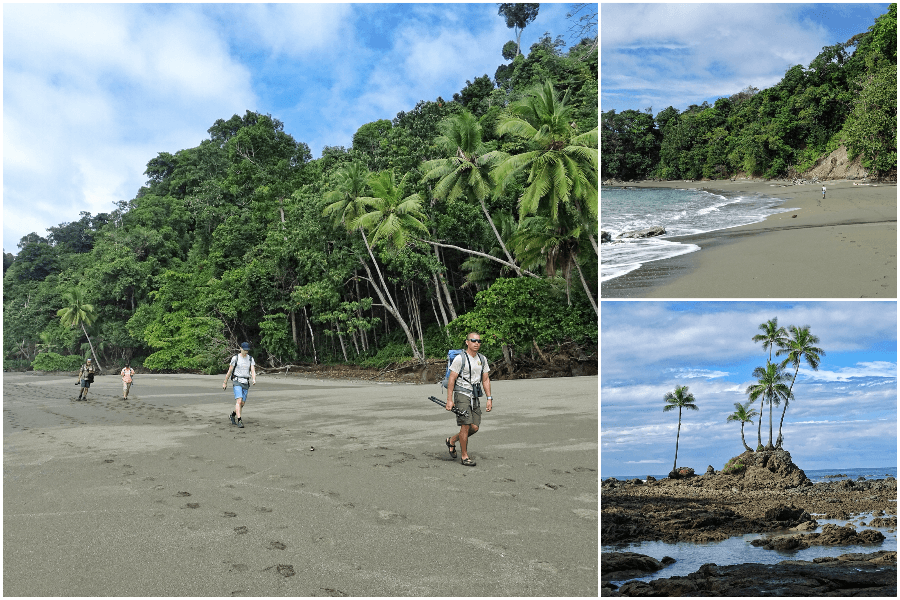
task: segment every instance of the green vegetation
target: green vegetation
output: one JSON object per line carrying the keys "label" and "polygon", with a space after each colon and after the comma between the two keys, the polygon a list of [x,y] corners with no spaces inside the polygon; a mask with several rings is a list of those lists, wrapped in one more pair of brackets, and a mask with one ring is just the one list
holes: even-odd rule
{"label": "green vegetation", "polygon": [[727,475],[736,474],[742,473],[746,468],[746,465],[739,461],[737,456],[728,461],[720,472]]}
{"label": "green vegetation", "polygon": [[[498,345],[482,350],[493,359],[567,343],[583,344],[588,355],[596,352],[597,328],[597,54],[595,32],[565,52],[561,41],[547,34],[526,53],[516,50],[494,74],[474,78],[451,100],[423,100],[410,110],[360,126],[350,149],[328,145],[316,160],[307,145],[285,132],[279,119],[252,111],[215,121],[197,147],[160,153],[146,164],[147,182],[132,199],[118,202],[115,210],[51,228],[46,238],[33,233],[21,239],[17,256],[4,254],[4,365],[51,365],[90,352],[98,363],[115,368],[127,361],[160,371],[222,372],[240,342],[250,341],[259,366],[343,362],[382,367],[393,362],[445,357],[460,330],[475,327]],[[536,14],[536,8],[513,23],[519,32]]]}
{"label": "green vegetation", "polygon": [[759,414],[755,409],[750,409],[751,402],[744,404],[737,402],[734,405],[736,411],[726,418],[726,422],[740,421],[741,425],[741,436],[742,442],[746,450],[752,452],[752,449],[746,444],[744,436],[744,424],[748,422],[753,423],[752,419]]}
{"label": "green vegetation", "polygon": [[875,176],[896,177],[897,159],[897,4],[891,4],[887,13],[877,18],[868,31],[853,36],[849,41],[826,47],[805,69],[801,64],[791,67],[777,85],[761,91],[751,86],[736,94],[716,100],[713,104],[691,105],[682,113],[670,106],[653,116],[650,109],[605,112],[601,115],[602,177],[627,180],[651,177],[662,179],[722,179],[740,174],[767,177],[796,176],[814,166],[815,162],[845,144],[850,158],[861,157],[861,164]]}

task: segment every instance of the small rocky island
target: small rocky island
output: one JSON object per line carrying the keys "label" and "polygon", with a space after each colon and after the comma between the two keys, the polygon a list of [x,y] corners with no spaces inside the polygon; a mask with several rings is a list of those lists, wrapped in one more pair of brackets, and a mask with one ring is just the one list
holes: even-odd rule
{"label": "small rocky island", "polygon": [[[669,542],[713,542],[744,534],[777,532],[781,535],[755,541],[755,545],[775,551],[795,550],[814,545],[873,545],[872,554],[850,554],[807,561],[787,560],[775,565],[749,564],[722,566],[707,564],[689,576],[658,579],[650,582],[630,582],[617,586],[609,582],[648,575],[675,561],[667,556],[661,561],[635,553],[605,552],[601,555],[602,596],[671,595],[859,595],[896,596],[896,551],[877,551],[884,535],[865,526],[896,528],[897,490],[895,478],[851,481],[847,479],[813,484],[785,450],[749,452],[733,457],[720,472],[709,466],[704,475],[695,475],[693,469],[678,467],[665,479],[604,480],[601,485],[601,543],[605,545],[650,540]],[[824,525],[819,532],[814,515],[852,521],[846,526]],[[865,514],[876,515],[867,524],[859,516]]]}

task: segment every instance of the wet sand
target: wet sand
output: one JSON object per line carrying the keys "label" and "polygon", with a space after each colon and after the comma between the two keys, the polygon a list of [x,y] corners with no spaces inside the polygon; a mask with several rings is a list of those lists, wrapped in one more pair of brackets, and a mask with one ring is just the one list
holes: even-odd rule
{"label": "wet sand", "polygon": [[233,396],[220,388],[224,376],[146,375],[137,377],[129,401],[121,400],[121,380],[115,376],[98,377],[86,402],[76,402],[75,376],[5,373],[3,377],[4,414],[4,596],[322,596],[535,596],[598,596],[598,377],[495,381],[495,403],[469,448],[477,467],[464,467],[450,458],[443,440],[457,430],[453,416],[426,399],[440,387],[260,376],[245,408],[244,430],[229,424]]}
{"label": "wet sand", "polygon": [[700,245],[701,250],[674,258],[648,262],[635,271],[601,284],[601,297],[609,298],[897,298],[897,184],[855,185],[850,181],[826,181],[826,199],[822,200],[821,185],[784,186],[785,182],[740,180],[707,182],[639,182],[628,186],[643,187],[696,188],[718,193],[750,192],[786,199],[782,207],[796,210],[771,216],[763,222],[698,235],[674,237],[665,239]]}

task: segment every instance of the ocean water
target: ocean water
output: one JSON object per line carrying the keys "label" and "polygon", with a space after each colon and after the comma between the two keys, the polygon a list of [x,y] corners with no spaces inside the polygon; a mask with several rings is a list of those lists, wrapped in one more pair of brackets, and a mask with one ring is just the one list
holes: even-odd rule
{"label": "ocean water", "polygon": [[[856,480],[859,476],[868,479],[883,479],[889,477],[897,478],[897,466],[892,467],[837,469],[804,470],[807,477],[814,483],[833,481],[839,481],[843,479],[849,479]],[[648,474],[659,480],[668,477],[667,472],[662,474],[652,473],[645,473],[641,475],[617,475],[601,476],[601,481],[614,477],[620,481],[637,478],[645,481]],[[704,471],[699,471],[696,475],[702,475]]]}
{"label": "ocean water", "polygon": [[[884,528],[859,526],[860,516],[854,516],[850,521],[817,518],[819,526],[815,531],[821,531],[821,526],[830,523],[842,526],[850,523],[859,531],[865,529],[876,529],[884,535],[885,539],[881,544],[862,546],[814,546],[807,549],[783,552],[755,547],[749,543],[755,539],[780,535],[795,535],[799,532],[768,532],[764,534],[749,534],[729,538],[720,542],[706,543],[695,543],[681,542],[672,544],[658,541],[647,541],[624,544],[604,545],[601,538],[601,552],[624,551],[640,553],[660,560],[666,556],[675,557],[676,562],[645,577],[628,579],[644,581],[675,576],[684,576],[694,572],[707,563],[714,563],[720,566],[745,563],[775,564],[784,560],[802,560],[811,561],[817,557],[834,556],[849,553],[867,553],[883,550],[897,551],[897,533]],[[831,469],[805,470],[806,475],[815,483],[837,481],[847,478],[855,480],[859,477],[870,479],[883,479],[887,477],[897,478],[897,466],[890,467],[855,469]],[[620,481],[634,478],[633,476],[613,475]],[[861,517],[867,523],[873,518],[873,514],[866,514]],[[667,475],[652,475],[659,480]],[[645,480],[646,474],[636,478]],[[625,581],[615,581],[618,586]]]}
{"label": "ocean water", "polygon": [[618,243],[609,243],[601,245],[601,282],[623,275],[638,268],[644,263],[680,255],[699,250],[699,246],[670,241],[668,237],[703,233],[762,221],[772,214],[794,210],[783,206],[784,200],[755,194],[722,195],[702,190],[601,186],[601,230],[611,232],[613,239],[622,232],[639,230],[659,225],[665,226],[667,234],[658,238],[635,240],[623,240]]}

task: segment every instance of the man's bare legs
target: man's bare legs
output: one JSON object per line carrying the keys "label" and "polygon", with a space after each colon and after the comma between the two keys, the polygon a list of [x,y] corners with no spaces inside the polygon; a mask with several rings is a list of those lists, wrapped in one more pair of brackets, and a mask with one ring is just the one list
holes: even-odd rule
{"label": "man's bare legs", "polygon": [[467,449],[467,444],[468,438],[478,432],[478,426],[473,424],[459,426],[461,431],[450,438],[450,444],[455,446],[458,440],[460,444],[460,449],[461,453],[460,457],[463,461],[468,458]]}

